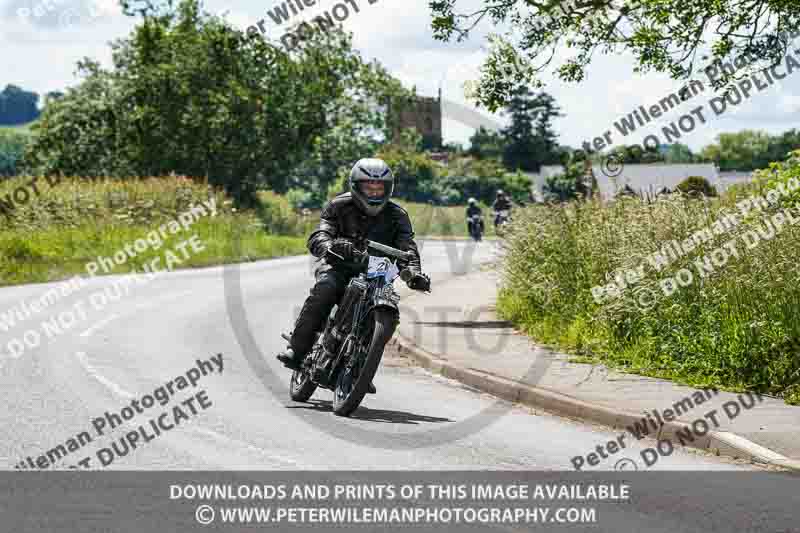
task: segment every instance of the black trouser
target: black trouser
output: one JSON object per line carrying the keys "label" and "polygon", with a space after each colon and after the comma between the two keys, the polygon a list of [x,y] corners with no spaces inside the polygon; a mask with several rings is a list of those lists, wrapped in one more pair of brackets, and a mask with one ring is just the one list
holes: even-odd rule
{"label": "black trouser", "polygon": [[352,275],[332,269],[316,273],[316,282],[310,291],[310,295],[306,300],[296,321],[290,343],[296,358],[304,357],[313,347],[315,333],[324,329],[328,317],[332,309],[342,298]]}

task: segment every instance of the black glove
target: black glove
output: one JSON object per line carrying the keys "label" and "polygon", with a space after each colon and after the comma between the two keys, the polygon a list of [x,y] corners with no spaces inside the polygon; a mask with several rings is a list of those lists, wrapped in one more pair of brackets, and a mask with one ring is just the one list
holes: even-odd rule
{"label": "black glove", "polygon": [[329,247],[329,251],[345,261],[351,261],[354,257],[354,252],[355,248],[353,243],[346,239],[340,238],[334,240]]}
{"label": "black glove", "polygon": [[430,292],[430,279],[427,275],[417,272],[413,272],[410,277],[410,279],[406,280],[408,287],[414,290]]}

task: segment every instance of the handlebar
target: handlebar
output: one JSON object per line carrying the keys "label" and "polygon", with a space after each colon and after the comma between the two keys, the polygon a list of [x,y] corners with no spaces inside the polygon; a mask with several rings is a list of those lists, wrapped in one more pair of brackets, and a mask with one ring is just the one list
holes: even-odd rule
{"label": "handlebar", "polygon": [[383,244],[372,241],[365,240],[367,247],[394,257],[401,260],[406,261],[410,261],[412,258],[412,254]]}

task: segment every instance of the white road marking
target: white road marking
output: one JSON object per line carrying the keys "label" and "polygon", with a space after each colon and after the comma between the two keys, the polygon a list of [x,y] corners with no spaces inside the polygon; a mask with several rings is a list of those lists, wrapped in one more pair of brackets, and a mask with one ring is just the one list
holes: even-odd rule
{"label": "white road marking", "polygon": [[114,320],[121,316],[115,313],[108,317],[99,321],[80,334],[79,336],[84,337],[90,337],[93,333]]}
{"label": "white road marking", "polygon": [[225,444],[228,445],[232,444],[243,447],[265,456],[272,460],[275,460],[296,466],[300,468],[311,468],[292,458],[284,456],[278,456],[261,448],[255,446],[246,442],[223,435],[212,430],[201,427],[192,427],[191,429],[199,433],[205,434],[219,440]]}
{"label": "white road marking", "polygon": [[132,399],[136,397],[133,394],[125,390],[115,383],[109,380],[100,374],[89,362],[85,352],[76,352],[76,357],[87,372],[99,382],[116,394],[125,398]]}
{"label": "white road marking", "polygon": [[[188,430],[207,435],[217,440],[222,442],[227,446],[235,445],[252,451],[267,457],[271,460],[298,467],[307,467],[296,460],[289,457],[283,456],[278,456],[263,449],[243,441],[231,438],[206,428],[195,426],[189,426]],[[85,370],[95,379],[110,390],[117,395],[127,399],[133,399],[137,396],[124,389],[117,384],[100,374],[90,363],[85,352],[76,352],[76,357]],[[134,419],[131,419],[128,423],[133,424]]]}

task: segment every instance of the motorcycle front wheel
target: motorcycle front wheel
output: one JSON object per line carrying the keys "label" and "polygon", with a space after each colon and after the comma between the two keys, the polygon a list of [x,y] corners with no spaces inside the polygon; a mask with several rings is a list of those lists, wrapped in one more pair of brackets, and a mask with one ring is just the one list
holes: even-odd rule
{"label": "motorcycle front wheel", "polygon": [[[355,364],[347,366],[339,372],[334,392],[333,410],[336,415],[348,417],[361,403],[377,370],[383,354],[385,345],[393,335],[396,324],[396,317],[395,313],[386,309],[377,309],[372,313],[373,321],[372,327],[365,328],[363,341],[370,341],[364,357],[357,357]],[[354,352],[353,357],[359,355]]]}
{"label": "motorcycle front wheel", "polygon": [[308,372],[304,370],[293,372],[290,384],[290,396],[293,401],[301,402],[305,402],[309,400],[316,390],[317,386],[312,380]]}

